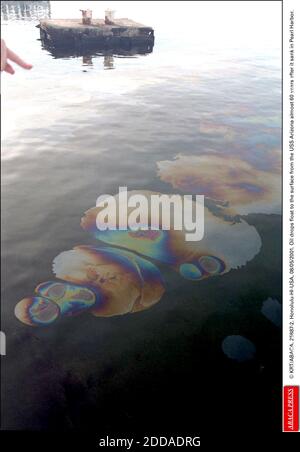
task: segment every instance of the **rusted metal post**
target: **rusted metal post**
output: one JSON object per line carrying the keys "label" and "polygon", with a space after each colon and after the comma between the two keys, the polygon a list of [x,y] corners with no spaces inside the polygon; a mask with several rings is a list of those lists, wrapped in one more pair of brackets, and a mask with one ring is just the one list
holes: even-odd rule
{"label": "rusted metal post", "polygon": [[105,11],[105,24],[108,25],[114,25],[114,17],[115,11],[108,9],[106,10]]}
{"label": "rusted metal post", "polygon": [[86,9],[88,10],[80,10],[82,13],[82,24],[85,25],[91,25],[92,21],[92,10]]}

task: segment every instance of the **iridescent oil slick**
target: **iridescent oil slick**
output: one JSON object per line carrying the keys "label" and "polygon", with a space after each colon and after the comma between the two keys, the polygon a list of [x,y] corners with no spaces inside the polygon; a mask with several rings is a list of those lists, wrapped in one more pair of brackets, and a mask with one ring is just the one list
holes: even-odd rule
{"label": "iridescent oil slick", "polygon": [[[221,274],[233,268],[238,268],[244,265],[254,257],[259,251],[261,244],[259,235],[253,226],[248,225],[244,220],[233,221],[229,222],[213,214],[208,208],[204,208],[204,235],[201,241],[195,242],[188,242],[185,238],[185,230],[153,231],[140,231],[98,230],[96,218],[101,208],[95,207],[87,211],[81,221],[82,228],[91,233],[95,238],[108,244],[128,249],[171,266],[189,279],[200,279],[217,274]],[[151,196],[152,192],[140,191],[147,196]],[[116,194],[117,204],[120,200]]]}
{"label": "iridescent oil slick", "polygon": [[76,316],[88,311],[97,317],[106,317],[142,311],[151,307],[160,300],[165,290],[162,276],[158,268],[150,262],[130,252],[106,247],[106,248],[87,246],[76,246],[73,250],[60,253],[53,261],[53,272],[60,281],[50,281],[39,284],[35,289],[37,296],[24,299],[19,302],[15,309],[15,315],[22,322],[30,326],[49,325],[60,315],[68,317]]}
{"label": "iridescent oil slick", "polygon": [[[39,297],[29,298],[20,302],[16,310],[16,318],[29,325],[37,325],[40,317],[32,315],[38,300],[44,309],[57,306],[59,314],[70,317],[88,311],[98,317],[107,317],[137,312],[150,308],[160,300],[165,290],[162,275],[157,266],[145,258],[150,258],[160,263],[168,265],[179,273],[185,280],[198,281],[214,276],[219,276],[245,265],[255,257],[261,246],[261,241],[256,229],[240,219],[231,223],[215,215],[205,207],[205,229],[203,239],[197,242],[187,242],[185,229],[155,230],[119,230],[99,229],[98,215],[101,208],[97,206],[87,211],[81,222],[83,229],[93,234],[95,238],[108,245],[114,245],[114,248],[83,245],[76,246],[71,250],[60,253],[53,261],[53,272],[60,282],[50,281],[39,284],[34,291]],[[153,192],[140,191],[140,195],[150,197]],[[148,213],[150,224],[153,219],[152,210]],[[116,197],[116,206],[121,202],[118,193]],[[110,221],[115,225],[117,218],[111,216]],[[116,217],[121,209],[116,209],[113,213]],[[160,226],[160,219],[153,220]],[[126,215],[132,215],[130,209]]]}
{"label": "iridescent oil slick", "polygon": [[279,213],[281,210],[281,192],[280,169],[275,170],[271,167],[267,171],[256,168],[251,164],[235,156],[217,153],[218,152],[204,153],[200,152],[200,155],[178,155],[174,160],[158,162],[158,175],[162,181],[172,184],[173,189],[179,190],[184,193],[186,192],[201,193],[218,203],[227,203],[227,208],[236,214],[263,213]]}
{"label": "iridescent oil slick", "polygon": [[88,246],[78,246],[72,250],[64,252],[56,257],[53,264],[53,271],[58,278],[75,283],[86,284],[93,288],[95,292],[101,294],[101,302],[91,309],[92,314],[96,316],[110,316],[124,314],[148,308],[159,301],[164,292],[164,286],[161,274],[155,265],[131,253],[120,252],[116,249],[104,248]]}
{"label": "iridescent oil slick", "polygon": [[[152,2],[122,2],[115,13],[154,26],[156,38],[153,52],[144,56],[100,54],[79,55],[51,54],[39,42],[38,18],[80,18],[77,2],[27,2],[1,2],[3,36],[9,47],[33,64],[32,71],[17,70],[15,75],[2,74],[2,206],[1,248],[3,260],[1,326],[7,337],[7,354],[1,363],[2,403],[1,428],[10,430],[90,432],[145,432],[145,426],[157,431],[207,431],[218,410],[219,425],[230,431],[253,425],[266,430],[282,421],[275,394],[281,393],[280,363],[281,251],[281,25],[281,2],[217,2],[172,2],[171,9]],[[96,228],[97,196],[107,193],[114,195],[125,184],[130,192],[189,195],[204,194],[204,239],[187,245],[181,231],[144,230],[100,231]],[[103,17],[103,2],[92,2],[93,17]],[[238,334],[252,343],[239,339],[223,342],[225,338]],[[235,400],[242,393],[237,415]],[[266,394],[262,408],[262,393]]]}
{"label": "iridescent oil slick", "polygon": [[63,282],[51,281],[39,284],[35,289],[35,292],[39,295],[49,299],[58,305],[62,315],[71,316],[76,315],[92,307],[100,302],[100,295],[96,295],[94,291],[85,286],[81,286],[73,284],[67,284]]}
{"label": "iridescent oil slick", "polygon": [[56,303],[46,298],[39,296],[23,298],[15,307],[15,314],[18,319],[22,322],[30,326],[47,326],[51,324],[59,317],[60,313],[60,309]]}

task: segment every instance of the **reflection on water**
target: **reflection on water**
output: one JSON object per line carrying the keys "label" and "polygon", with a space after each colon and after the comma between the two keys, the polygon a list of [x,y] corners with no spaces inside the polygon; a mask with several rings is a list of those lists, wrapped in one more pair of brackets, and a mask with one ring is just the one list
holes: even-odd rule
{"label": "reflection on water", "polygon": [[137,47],[132,47],[129,51],[118,49],[108,51],[104,54],[100,52],[95,53],[91,54],[90,51],[83,51],[79,52],[69,51],[58,49],[49,48],[43,44],[42,47],[43,49],[48,51],[55,59],[60,59],[77,58],[82,57],[82,66],[86,66],[99,68],[99,59],[103,59],[103,68],[108,70],[116,68],[118,64],[117,61],[121,58],[134,58],[140,55],[145,55],[152,52],[153,47],[150,49],[143,46]]}
{"label": "reflection on water", "polygon": [[[193,27],[175,16],[181,2],[175,2],[171,21],[169,10],[151,5],[146,18],[156,31],[155,51],[146,55],[95,54],[55,55],[42,47],[36,26],[38,17],[51,15],[77,17],[78,5],[68,1],[68,9],[59,14],[60,2],[42,2],[8,2],[2,2],[3,35],[9,46],[33,63],[31,72],[17,70],[14,77],[2,76],[3,109],[2,194],[2,330],[7,333],[9,352],[2,367],[3,425],[7,429],[85,430],[117,428],[132,431],[151,425],[154,429],[205,428],[214,414],[207,386],[213,385],[223,422],[232,422],[231,401],[242,390],[246,398],[241,411],[241,422],[263,421],[265,428],[280,421],[281,408],[273,396],[281,391],[280,368],[281,245],[280,189],[281,169],[281,106],[280,49],[254,40],[264,32],[259,28],[260,2],[244,2],[243,8],[253,9],[251,26],[258,34],[242,34],[248,23],[227,12],[223,35],[242,24],[239,39],[229,46],[217,42],[207,29]],[[124,184],[131,191],[206,195],[204,240],[192,248],[174,231],[159,235],[95,232],[95,200],[102,193],[114,194]],[[189,7],[199,21],[213,17],[217,22],[219,15],[206,15],[206,2],[191,2]],[[128,3],[128,16],[144,23],[143,8]],[[270,31],[280,23],[280,16],[270,13]],[[267,390],[263,416],[260,409],[262,388]],[[191,399],[200,409],[196,420],[190,406]],[[24,3],[27,14],[12,5]]]}
{"label": "reflection on water", "polygon": [[113,55],[108,55],[104,56],[104,67],[107,69],[113,69],[114,67],[114,59]]}

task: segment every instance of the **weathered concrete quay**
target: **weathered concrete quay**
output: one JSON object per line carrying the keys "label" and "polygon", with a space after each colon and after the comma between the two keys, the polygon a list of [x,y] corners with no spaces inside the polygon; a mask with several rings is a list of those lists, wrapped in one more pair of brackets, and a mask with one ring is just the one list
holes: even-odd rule
{"label": "weathered concrete quay", "polygon": [[49,48],[75,50],[97,50],[99,51],[111,49],[130,50],[133,48],[142,48],[147,53],[152,51],[154,43],[154,29],[126,18],[120,19],[116,19],[105,15],[105,19],[91,19],[91,12],[87,11],[82,11],[82,20],[78,19],[43,19],[38,26],[40,30],[41,39],[45,46]]}

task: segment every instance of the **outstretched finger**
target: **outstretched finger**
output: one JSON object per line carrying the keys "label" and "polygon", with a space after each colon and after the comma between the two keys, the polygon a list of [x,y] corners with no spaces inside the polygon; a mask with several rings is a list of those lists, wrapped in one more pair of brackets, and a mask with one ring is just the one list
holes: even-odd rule
{"label": "outstretched finger", "polygon": [[1,41],[1,71],[5,70],[5,68],[7,61],[7,49],[5,43],[5,42],[2,38]]}
{"label": "outstretched finger", "polygon": [[4,69],[5,72],[12,74],[16,73],[15,72],[12,66],[8,63],[7,63]]}
{"label": "outstretched finger", "polygon": [[31,69],[32,67],[32,65],[27,63],[19,57],[19,56],[9,49],[7,49],[7,58],[14,62],[20,66],[25,69]]}

